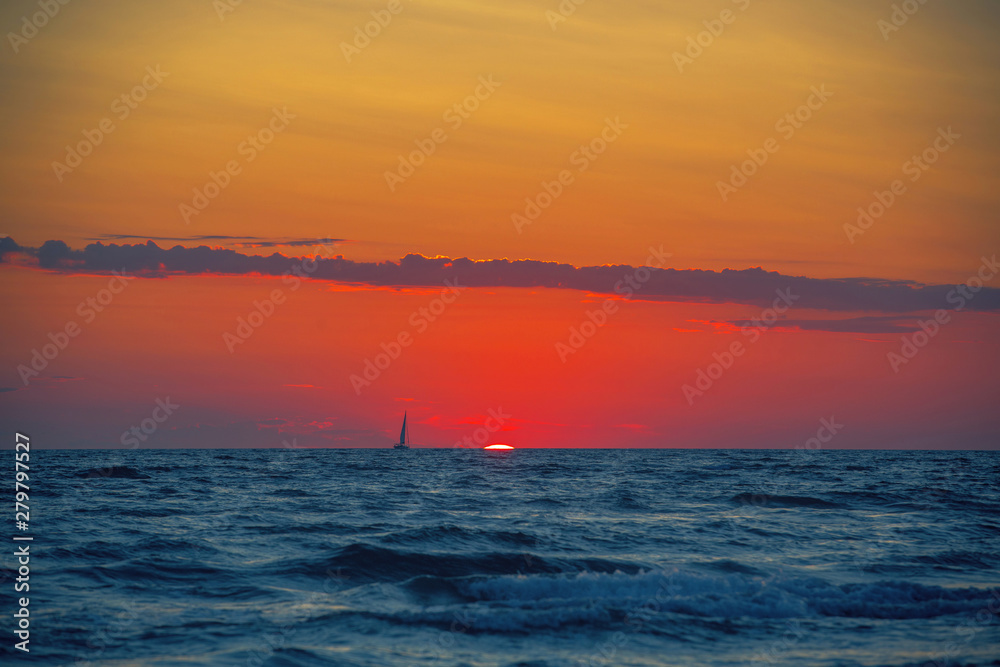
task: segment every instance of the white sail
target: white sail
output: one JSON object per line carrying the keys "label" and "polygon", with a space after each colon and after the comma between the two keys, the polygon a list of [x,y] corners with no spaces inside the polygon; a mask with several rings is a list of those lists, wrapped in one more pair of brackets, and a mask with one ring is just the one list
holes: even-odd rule
{"label": "white sail", "polygon": [[404,410],[404,418],[403,423],[400,434],[399,442],[396,444],[394,444],[394,449],[409,449],[408,439],[407,420],[407,416]]}

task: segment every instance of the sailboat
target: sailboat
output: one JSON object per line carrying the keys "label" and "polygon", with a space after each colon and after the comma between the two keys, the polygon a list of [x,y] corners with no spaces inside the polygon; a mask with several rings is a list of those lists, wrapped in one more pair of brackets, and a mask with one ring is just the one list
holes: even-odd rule
{"label": "sailboat", "polygon": [[404,410],[404,418],[399,441],[397,444],[394,444],[394,449],[410,449],[406,419],[406,413]]}

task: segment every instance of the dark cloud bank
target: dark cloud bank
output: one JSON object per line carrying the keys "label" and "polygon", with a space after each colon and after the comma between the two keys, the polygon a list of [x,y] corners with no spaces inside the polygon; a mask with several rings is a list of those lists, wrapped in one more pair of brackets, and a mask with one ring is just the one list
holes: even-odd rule
{"label": "dark cloud bank", "polygon": [[[757,268],[718,271],[667,269],[651,269],[649,278],[632,294],[634,299],[771,306],[779,289],[798,296],[794,308],[847,312],[909,313],[957,307],[956,286],[866,278],[822,279],[786,275]],[[532,260],[483,260],[431,258],[410,254],[396,262],[358,262],[331,256],[333,247],[327,246],[308,276],[315,280],[375,286],[439,286],[447,279],[469,287],[563,288],[610,295],[636,275],[636,267],[621,265],[583,267]],[[295,269],[302,273],[303,259],[275,253],[268,256],[246,255],[230,249],[199,247],[160,248],[154,242],[132,245],[94,243],[75,251],[61,241],[49,241],[36,249],[19,247],[11,238],[0,239],[0,257],[17,252],[36,257],[40,268],[70,272],[103,273],[124,268],[130,274],[147,277],[162,277],[173,274],[261,275],[282,276]],[[889,318],[853,318],[843,330],[887,333],[910,329]],[[985,287],[964,301],[964,309],[979,311],[1000,310],[1000,289]],[[834,323],[810,324],[821,320],[795,321],[798,327],[838,331]]]}

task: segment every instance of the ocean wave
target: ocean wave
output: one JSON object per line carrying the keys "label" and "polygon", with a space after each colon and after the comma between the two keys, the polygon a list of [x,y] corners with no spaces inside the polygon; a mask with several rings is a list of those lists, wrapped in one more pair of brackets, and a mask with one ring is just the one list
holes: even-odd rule
{"label": "ocean wave", "polygon": [[697,567],[726,573],[737,573],[755,576],[766,576],[766,574],[760,570],[751,566],[728,559],[719,560],[696,564]]}
{"label": "ocean wave", "polygon": [[319,560],[313,559],[281,565],[281,569],[288,572],[315,577],[321,577],[332,571],[353,581],[400,581],[424,574],[432,573],[444,577],[458,577],[476,574],[514,574],[526,570],[530,564],[533,570],[556,573],[562,569],[541,558],[519,553],[482,553],[465,555],[430,552],[411,552],[357,543],[344,547],[333,557]]}
{"label": "ocean wave", "polygon": [[337,572],[339,576],[355,582],[399,582],[423,575],[432,575],[442,578],[466,577],[476,575],[516,575],[527,572],[533,573],[562,574],[593,571],[610,573],[615,571],[636,572],[640,569],[637,564],[604,558],[558,558],[534,554],[529,552],[491,551],[469,551],[462,553],[435,551],[407,551],[359,543],[354,543],[340,549],[334,556],[327,558],[302,560],[290,563],[282,561],[279,568],[282,572],[317,577],[329,576],[330,572]]}
{"label": "ocean wave", "polygon": [[613,490],[598,497],[604,505],[623,510],[647,510],[651,509],[649,504],[643,501],[634,494],[623,488]]}
{"label": "ocean wave", "polygon": [[541,498],[536,498],[526,501],[525,504],[531,505],[556,506],[562,506],[566,504],[565,502],[549,497],[545,497]]}
{"label": "ocean wave", "polygon": [[314,494],[298,489],[287,488],[289,489],[278,489],[270,492],[271,497],[284,498],[299,498],[312,497]]}
{"label": "ocean wave", "polygon": [[994,568],[998,562],[998,555],[994,553],[955,551],[949,551],[940,553],[916,556],[912,560],[917,563],[931,565],[939,569],[955,569],[964,570],[968,568],[988,570]]}
{"label": "ocean wave", "polygon": [[189,514],[189,510],[183,507],[171,508],[162,508],[158,509],[145,507],[129,507],[120,511],[120,516],[147,518],[160,518],[172,516],[177,516]]}
{"label": "ocean wave", "polygon": [[990,600],[990,591],[976,588],[953,589],[902,581],[890,581],[836,585],[819,578],[760,577],[736,573],[721,576],[677,570],[671,572],[609,573],[581,573],[574,575],[528,575],[475,578],[458,582],[457,593],[509,609],[545,610],[586,608],[585,618],[596,615],[607,617],[633,609],[645,609],[657,613],[672,613],[703,617],[746,618],[813,618],[826,617],[888,619],[921,619],[975,612]]}
{"label": "ocean wave", "polygon": [[75,476],[88,479],[105,478],[128,479],[150,479],[151,477],[134,468],[127,466],[109,466],[101,468],[91,468],[77,473]]}
{"label": "ocean wave", "polygon": [[391,544],[412,545],[424,545],[433,544],[458,545],[474,543],[522,546],[536,546],[541,542],[540,538],[530,534],[518,531],[488,530],[467,528],[451,524],[440,524],[408,529],[391,533],[381,538],[382,542]]}
{"label": "ocean wave", "polygon": [[754,493],[740,493],[733,497],[731,501],[742,505],[751,504],[756,506],[769,507],[802,508],[837,509],[842,508],[840,504],[817,498],[810,497],[790,496]]}
{"label": "ocean wave", "polygon": [[137,585],[143,588],[160,585],[165,582],[177,582],[200,581],[210,578],[216,581],[236,580],[235,573],[190,559],[154,556],[133,559],[126,562],[92,568],[101,579],[108,583],[131,585]]}

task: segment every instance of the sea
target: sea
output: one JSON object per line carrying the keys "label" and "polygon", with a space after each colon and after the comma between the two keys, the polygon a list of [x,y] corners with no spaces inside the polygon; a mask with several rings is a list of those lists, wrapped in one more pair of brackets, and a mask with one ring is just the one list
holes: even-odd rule
{"label": "sea", "polygon": [[[1000,452],[924,451],[523,449],[504,452],[458,449],[279,449],[32,451],[30,477],[30,593],[13,593],[18,566],[12,541],[3,555],[4,629],[0,660],[4,665],[460,666],[555,667],[611,665],[923,667],[1000,665]],[[30,597],[30,655],[15,648],[13,612],[18,596]]]}

